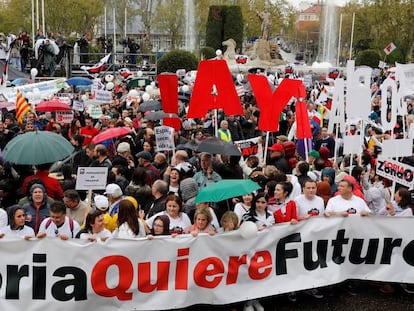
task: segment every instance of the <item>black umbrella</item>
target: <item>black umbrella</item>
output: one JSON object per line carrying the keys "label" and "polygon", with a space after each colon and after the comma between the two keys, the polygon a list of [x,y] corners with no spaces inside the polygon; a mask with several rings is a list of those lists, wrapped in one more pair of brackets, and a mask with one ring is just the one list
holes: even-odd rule
{"label": "black umbrella", "polygon": [[194,151],[196,151],[199,145],[199,142],[194,139],[192,139],[192,140],[185,143],[186,144],[181,144],[177,146],[177,149],[180,150],[186,149]]}
{"label": "black umbrella", "polygon": [[186,102],[189,102],[190,100],[190,96],[182,95],[178,95],[178,100]]}
{"label": "black umbrella", "polygon": [[174,117],[178,117],[177,114],[170,114],[163,112],[165,111],[160,110],[158,111],[152,112],[146,116],[144,118],[148,120],[153,120],[153,121],[157,120],[161,120],[162,118],[167,117],[173,118]]}
{"label": "black umbrella", "polygon": [[158,100],[150,100],[146,101],[141,104],[140,105],[139,110],[143,112],[150,111],[152,111],[161,110],[162,108],[161,102]]}
{"label": "black umbrella", "polygon": [[225,142],[221,140],[216,137],[211,137],[202,141],[195,151],[200,152],[207,152],[213,154],[218,154],[230,156],[241,156],[241,152],[240,151],[236,146],[231,143]]}

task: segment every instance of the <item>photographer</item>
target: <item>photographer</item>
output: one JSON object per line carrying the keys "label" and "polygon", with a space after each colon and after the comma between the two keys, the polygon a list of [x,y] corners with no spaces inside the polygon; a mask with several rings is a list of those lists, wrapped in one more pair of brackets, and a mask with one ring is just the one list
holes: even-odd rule
{"label": "photographer", "polygon": [[130,64],[136,65],[137,55],[138,50],[139,52],[140,46],[140,45],[134,41],[136,40],[132,38],[130,41],[128,37],[128,46],[130,55],[129,60],[130,58]]}
{"label": "photographer", "polygon": [[54,50],[53,46],[50,43],[49,39],[46,39],[43,43],[39,48],[39,62],[41,65],[42,63],[44,68],[43,73],[46,76],[53,76],[55,71],[56,66]]}
{"label": "photographer", "polygon": [[89,63],[89,54],[88,56],[89,50],[89,44],[87,39],[85,35],[81,35],[83,36],[76,41],[77,42],[80,49],[80,62],[81,64],[85,64]]}
{"label": "photographer", "polygon": [[20,58],[21,66],[21,70],[22,72],[26,72],[26,68],[29,58],[29,53],[30,39],[26,31],[22,31],[19,35],[17,39],[20,40],[21,44],[20,52],[21,60]]}

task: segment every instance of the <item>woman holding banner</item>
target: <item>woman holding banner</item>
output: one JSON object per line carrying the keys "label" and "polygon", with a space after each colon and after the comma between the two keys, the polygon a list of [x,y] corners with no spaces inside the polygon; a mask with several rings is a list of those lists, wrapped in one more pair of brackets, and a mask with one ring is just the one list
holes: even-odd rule
{"label": "woman holding banner", "polygon": [[30,227],[25,225],[25,212],[22,206],[18,205],[13,205],[8,208],[8,213],[9,225],[4,227],[0,228],[0,239],[4,236],[18,236],[23,238],[28,239],[35,236],[33,229]]}
{"label": "woman holding banner", "polygon": [[394,197],[394,201],[390,202],[378,212],[379,215],[388,216],[397,216],[401,217],[406,216],[413,216],[413,211],[414,207],[411,200],[411,193],[405,188],[401,188],[396,191]]}

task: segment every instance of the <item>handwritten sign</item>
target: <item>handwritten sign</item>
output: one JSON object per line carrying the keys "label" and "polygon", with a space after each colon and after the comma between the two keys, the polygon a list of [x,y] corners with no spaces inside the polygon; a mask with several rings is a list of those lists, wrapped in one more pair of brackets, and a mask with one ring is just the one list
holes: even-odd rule
{"label": "handwritten sign", "polygon": [[158,126],[160,127],[155,127],[155,135],[156,139],[157,151],[169,150],[173,150],[175,149],[174,140],[174,128],[166,126]]}

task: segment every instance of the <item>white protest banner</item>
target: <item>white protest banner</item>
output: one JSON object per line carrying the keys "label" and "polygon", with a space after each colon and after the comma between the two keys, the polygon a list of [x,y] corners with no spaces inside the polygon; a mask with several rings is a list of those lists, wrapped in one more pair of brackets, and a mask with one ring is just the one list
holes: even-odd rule
{"label": "white protest banner", "polygon": [[310,88],[312,85],[313,80],[312,75],[313,74],[305,74],[303,78],[303,82],[306,88]]}
{"label": "white protest banner", "polygon": [[84,111],[84,106],[82,102],[78,100],[74,100],[73,102],[72,109],[76,111]]}
{"label": "white protest banner", "polygon": [[97,105],[89,105],[88,108],[88,114],[94,119],[98,119],[103,115],[101,106]]}
{"label": "white protest banner", "polygon": [[174,140],[174,128],[166,126],[159,126],[154,128],[155,135],[156,141],[156,150],[159,151],[169,150],[173,150],[175,149]]}
{"label": "white protest banner", "polygon": [[371,81],[372,69],[368,67],[359,68],[355,70],[355,61],[349,60],[347,63],[346,105],[346,114],[348,118],[362,118],[364,119],[368,117],[371,111],[371,105],[370,104],[371,100],[370,81]]}
{"label": "white protest banner", "polygon": [[396,161],[392,159],[388,159],[380,156],[377,160],[376,173],[378,175],[400,184],[404,186],[409,187],[409,189],[413,188],[414,182],[414,168],[406,164]]}
{"label": "white protest banner", "polygon": [[105,189],[107,183],[108,167],[78,167],[76,183],[75,190],[100,190]]}
{"label": "white protest banner", "polygon": [[95,101],[105,103],[111,103],[112,101],[112,92],[110,91],[101,90],[97,90],[95,93]]}
{"label": "white protest banner", "polygon": [[6,88],[2,90],[2,94],[6,97],[7,101],[12,102],[16,102],[17,90],[19,90],[22,92],[23,96],[27,97],[26,93],[32,92],[35,90],[39,92],[39,99],[47,98],[53,95],[66,86],[66,82],[65,84],[66,78],[61,78],[53,80],[36,83],[28,84],[14,87]]}
{"label": "white protest banner", "polygon": [[96,78],[98,79],[94,79],[91,87],[91,93],[93,94],[98,91],[100,90],[104,90],[104,85],[100,80],[100,79]]}
{"label": "white protest banner", "polygon": [[343,138],[344,144],[344,148],[343,153],[346,154],[357,154],[362,152],[361,139],[361,135],[344,135]]}
{"label": "white protest banner", "polygon": [[60,123],[70,124],[74,118],[73,112],[71,111],[56,111],[56,121]]}
{"label": "white protest banner", "polygon": [[400,90],[399,90],[402,94],[404,96],[409,95],[413,95],[414,93],[414,65],[413,63],[409,64],[404,64],[396,63],[396,80],[400,82]]}
{"label": "white protest banner", "polygon": [[233,143],[239,146],[243,157],[247,157],[251,155],[255,155],[259,157],[259,159],[263,157],[264,156],[259,156],[259,150],[258,145],[259,137],[249,139],[236,141]]}
{"label": "white protest banner", "polygon": [[102,311],[125,310],[160,310],[185,307],[197,304],[225,304],[335,284],[347,279],[357,279],[388,282],[414,283],[413,267],[414,263],[414,246],[411,217],[391,217],[350,215],[349,217],[314,217],[294,225],[286,223],[273,226],[248,239],[242,238],[238,231],[212,236],[203,233],[195,237],[188,235],[147,239],[110,239],[104,243],[97,243],[76,239],[65,241],[56,238],[34,239],[30,241],[5,237],[0,240],[0,276],[3,281],[0,287],[0,310],[98,310]]}
{"label": "white protest banner", "polygon": [[56,99],[63,103],[67,104],[68,105],[72,104],[71,103],[71,97],[72,99],[71,95],[73,94],[60,94],[60,95],[55,97],[54,99]]}
{"label": "white protest banner", "polygon": [[335,85],[333,95],[332,102],[332,106],[329,115],[328,132],[332,134],[335,124],[340,127],[341,132],[344,132],[346,123],[345,120],[345,99],[344,94],[345,84],[343,78],[339,78],[335,80],[334,85]]}
{"label": "white protest banner", "polygon": [[410,156],[412,155],[413,144],[413,140],[411,139],[390,139],[386,140],[382,140],[382,149],[381,156],[385,158],[401,157]]}

